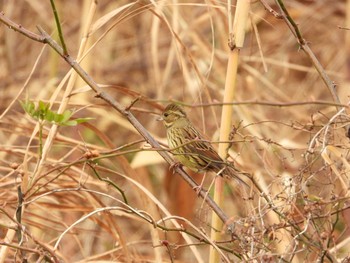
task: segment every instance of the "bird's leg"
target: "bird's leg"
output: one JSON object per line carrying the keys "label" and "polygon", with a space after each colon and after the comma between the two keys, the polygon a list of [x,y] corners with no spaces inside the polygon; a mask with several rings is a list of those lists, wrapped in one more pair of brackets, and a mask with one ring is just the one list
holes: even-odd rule
{"label": "bird's leg", "polygon": [[206,173],[204,173],[204,175],[200,184],[197,186],[193,188],[196,192],[199,197],[200,192],[203,190],[203,185],[206,177]]}
{"label": "bird's leg", "polygon": [[223,177],[223,173],[226,168],[226,166],[225,166],[215,174],[218,176],[219,176]]}
{"label": "bird's leg", "polygon": [[176,168],[180,167],[181,169],[182,165],[180,162],[176,161],[174,163],[169,166],[169,171],[170,169],[173,173],[173,175],[176,171]]}

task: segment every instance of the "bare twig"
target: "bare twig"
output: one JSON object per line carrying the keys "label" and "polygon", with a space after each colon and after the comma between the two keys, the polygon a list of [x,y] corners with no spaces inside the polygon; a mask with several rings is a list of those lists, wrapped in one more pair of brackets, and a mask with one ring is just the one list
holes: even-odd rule
{"label": "bare twig", "polygon": [[[0,21],[7,25],[12,29],[38,42],[47,44],[51,47],[69,64],[97,95],[95,95],[105,101],[125,117],[153,148],[160,148],[159,144],[141,124],[134,116],[131,112],[127,110],[107,93],[103,91],[91,77],[80,66],[70,55],[65,55],[61,46],[48,34],[42,28],[38,26],[38,30],[42,35],[38,35],[27,30],[5,17],[4,13],[0,13]],[[223,222],[226,222],[229,218],[223,211],[207,194],[205,190],[201,188],[199,194],[213,210]],[[198,189],[197,183],[184,171],[180,167],[176,167],[176,172],[194,189]],[[172,166],[175,162],[166,151],[160,151],[158,153]]]}
{"label": "bare twig", "polygon": [[282,19],[284,17],[272,8],[269,5],[265,0],[260,0],[260,1],[267,11],[271,13],[273,15],[278,19]]}
{"label": "bare twig", "polygon": [[44,37],[40,35],[34,33],[26,29],[19,24],[14,23],[13,21],[9,19],[5,16],[4,12],[0,12],[0,21],[9,27],[9,29],[11,29],[22,34],[27,37],[38,42],[44,43]]}
{"label": "bare twig", "polygon": [[336,92],[336,85],[329,77],[325,71],[323,67],[310,48],[306,40],[303,38],[301,33],[297,25],[290,15],[284,4],[283,0],[276,0],[276,3],[279,7],[281,11],[282,16],[291,31],[296,37],[301,49],[308,55],[318,73],[319,73],[323,81],[332,95],[333,99],[336,103],[340,103],[339,97],[338,96]]}
{"label": "bare twig", "polygon": [[262,101],[252,100],[250,101],[228,102],[209,103],[199,104],[186,104],[182,103],[182,105],[184,105],[188,107],[209,107],[213,106],[234,105],[261,105],[275,107],[285,107],[304,106],[317,105],[332,106],[349,108],[350,106],[346,104],[338,103],[330,101],[324,101],[318,100],[312,101],[284,102],[278,102]]}
{"label": "bare twig", "polygon": [[64,39],[60,22],[59,18],[55,4],[55,2],[54,0],[50,0],[51,6],[54,14],[56,25],[58,32],[59,37],[63,50],[64,55],[68,55],[67,49],[66,46]]}
{"label": "bare twig", "polygon": [[21,251],[25,251],[38,254],[41,255],[45,253],[46,252],[51,257],[46,257],[49,262],[59,262],[59,258],[57,254],[46,244],[34,238],[32,234],[20,223],[12,218],[12,216],[8,214],[6,210],[2,208],[0,208],[1,213],[4,215],[14,223],[17,225],[17,229],[18,229],[23,232],[26,236],[30,237],[40,248],[41,249],[32,249],[17,245],[11,243],[1,242],[0,241],[0,245],[15,248]]}

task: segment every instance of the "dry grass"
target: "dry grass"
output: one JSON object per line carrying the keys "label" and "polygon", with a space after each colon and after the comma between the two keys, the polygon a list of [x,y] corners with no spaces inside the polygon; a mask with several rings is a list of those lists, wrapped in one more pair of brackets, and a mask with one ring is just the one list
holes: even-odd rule
{"label": "dry grass", "polygon": [[[169,172],[168,166],[155,151],[148,150],[142,138],[127,120],[87,88],[86,84],[70,72],[70,66],[51,49],[1,25],[0,30],[0,108],[0,165],[1,239],[0,262],[21,261],[26,258],[30,262],[59,259],[65,262],[95,262],[99,260],[118,262],[206,262],[210,245],[222,253],[222,260],[258,262],[347,262],[350,249],[348,223],[350,219],[348,198],[349,194],[349,140],[346,136],[347,108],[336,107],[329,91],[283,20],[275,17],[257,1],[253,3],[244,47],[241,51],[233,120],[235,128],[230,155],[239,168],[252,173],[271,200],[269,205],[256,190],[250,193],[251,199],[244,199],[235,182],[228,182],[223,209],[235,227],[232,235],[223,231],[223,243],[217,244],[210,241],[210,209],[180,177]],[[143,97],[130,109],[153,136],[165,143],[165,130],[155,117],[169,100],[183,101],[192,121],[213,141],[218,140],[220,114],[227,63],[228,22],[225,2],[179,2],[161,1],[156,3],[120,1],[101,1],[95,6],[88,1],[56,1],[69,55],[78,59],[88,74],[121,104],[125,106],[139,96]],[[289,13],[297,23],[305,39],[330,78],[335,82],[341,103],[347,104],[349,100],[349,59],[350,31],[339,27],[350,27],[350,14],[344,1],[301,1],[291,0],[286,2]],[[89,123],[71,127],[59,126],[56,133],[51,124],[44,125],[43,135],[44,153],[40,159],[37,121],[25,114],[18,100],[26,100],[51,102],[53,111],[76,110],[74,117],[94,117]],[[56,37],[54,19],[49,1],[1,1],[2,10],[8,18],[35,33],[37,24]],[[23,191],[22,232],[18,237],[18,222],[14,220],[19,202],[18,186]],[[209,186],[213,177],[209,174],[204,185]],[[203,176],[191,174],[199,183]],[[266,1],[277,11],[274,1]],[[216,104],[208,108],[201,104]]]}

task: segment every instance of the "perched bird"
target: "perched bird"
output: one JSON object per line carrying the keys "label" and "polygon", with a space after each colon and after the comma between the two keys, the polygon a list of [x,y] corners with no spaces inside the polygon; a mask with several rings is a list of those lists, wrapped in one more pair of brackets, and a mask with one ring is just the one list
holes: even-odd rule
{"label": "perched bird", "polygon": [[197,129],[193,126],[191,122],[187,117],[186,113],[183,108],[176,104],[171,103],[164,110],[160,119],[162,120],[166,128],[168,144],[171,152],[180,163],[185,166],[196,172],[201,172],[212,171],[222,176],[239,179],[242,183],[247,184],[237,175],[241,174],[233,165],[224,161],[215,150],[209,141],[204,139]]}

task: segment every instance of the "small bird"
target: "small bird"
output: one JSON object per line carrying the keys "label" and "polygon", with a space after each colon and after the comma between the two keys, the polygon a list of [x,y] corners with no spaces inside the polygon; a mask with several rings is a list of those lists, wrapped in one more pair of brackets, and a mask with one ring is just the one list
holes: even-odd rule
{"label": "small bird", "polygon": [[164,110],[160,119],[162,120],[166,128],[168,144],[171,152],[181,164],[196,172],[202,173],[200,172],[212,171],[222,176],[230,178],[235,178],[246,185],[247,185],[242,179],[238,177],[238,174],[245,174],[240,172],[231,164],[224,161],[214,149],[210,142],[204,139],[200,133],[192,124],[183,108],[177,104],[171,103]]}

